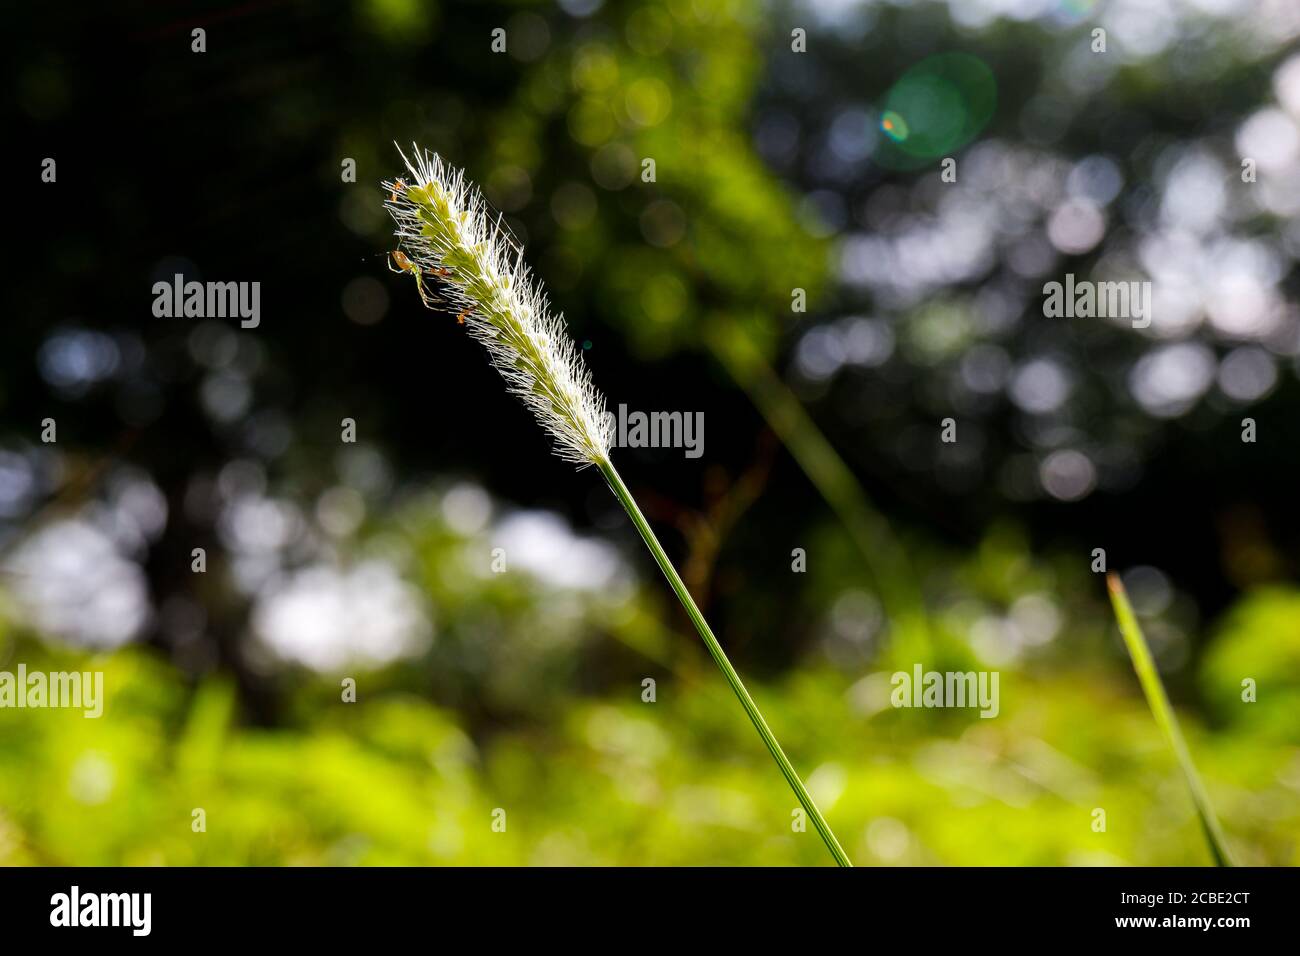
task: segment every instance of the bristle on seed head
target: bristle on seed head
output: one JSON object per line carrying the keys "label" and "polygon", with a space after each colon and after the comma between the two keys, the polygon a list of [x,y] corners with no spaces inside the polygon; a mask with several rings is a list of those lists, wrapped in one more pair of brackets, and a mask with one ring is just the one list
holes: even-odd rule
{"label": "bristle on seed head", "polygon": [[402,154],[410,176],[384,182],[385,207],[394,219],[397,237],[418,282],[437,281],[446,292],[447,303],[464,319],[464,327],[487,348],[489,357],[513,393],[520,397],[554,438],[556,454],[581,466],[607,461],[612,428],[603,402],[560,316],[551,312],[547,299],[525,265],[520,246],[462,171],[447,164],[438,156],[413,145],[413,160]]}

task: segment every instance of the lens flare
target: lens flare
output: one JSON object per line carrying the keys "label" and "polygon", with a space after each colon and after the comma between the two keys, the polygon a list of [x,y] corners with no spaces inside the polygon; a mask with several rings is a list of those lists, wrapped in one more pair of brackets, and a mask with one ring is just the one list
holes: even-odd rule
{"label": "lens flare", "polygon": [[882,105],[880,127],[885,136],[879,141],[876,158],[884,166],[902,169],[916,168],[952,154],[967,144],[981,132],[993,116],[997,99],[996,81],[990,68],[979,58],[963,53],[945,53],[926,58],[908,69],[890,88]]}
{"label": "lens flare", "polygon": [[892,111],[885,111],[881,117],[880,128],[889,138],[896,142],[902,142],[908,138],[909,132],[907,123],[899,113]]}

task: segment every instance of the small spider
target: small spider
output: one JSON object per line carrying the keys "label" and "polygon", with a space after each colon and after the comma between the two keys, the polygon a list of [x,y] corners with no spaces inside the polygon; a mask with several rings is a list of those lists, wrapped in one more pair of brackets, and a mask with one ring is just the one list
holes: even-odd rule
{"label": "small spider", "polygon": [[436,304],[436,299],[427,289],[420,268],[400,250],[396,250],[391,253],[389,265],[390,271],[401,273],[409,273],[415,277],[418,290],[422,300],[427,307],[434,308]]}

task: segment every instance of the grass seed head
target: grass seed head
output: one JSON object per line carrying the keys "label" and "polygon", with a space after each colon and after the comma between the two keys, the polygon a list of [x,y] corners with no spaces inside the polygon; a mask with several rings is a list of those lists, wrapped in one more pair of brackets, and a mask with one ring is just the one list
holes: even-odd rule
{"label": "grass seed head", "polygon": [[522,259],[522,250],[498,215],[494,215],[477,188],[438,156],[413,145],[412,159],[403,154],[410,176],[384,181],[385,207],[394,219],[396,235],[406,260],[427,305],[424,284],[436,280],[445,291],[447,302],[467,329],[484,347],[512,393],[520,397],[554,439],[556,454],[581,466],[607,461],[611,428],[604,402],[565,327],[562,316],[552,312],[547,299]]}

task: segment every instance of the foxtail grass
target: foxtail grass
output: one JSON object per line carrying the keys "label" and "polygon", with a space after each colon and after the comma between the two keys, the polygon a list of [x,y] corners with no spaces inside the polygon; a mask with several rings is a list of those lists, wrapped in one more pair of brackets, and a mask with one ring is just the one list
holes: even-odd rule
{"label": "foxtail grass", "polygon": [[552,438],[557,455],[581,467],[596,466],[629,517],[741,705],[837,864],[847,867],[852,864],[755,703],[611,460],[612,427],[604,402],[558,314],[553,313],[545,296],[524,262],[521,249],[463,173],[417,146],[406,160],[408,175],[384,182],[385,206],[395,223],[400,250],[393,254],[393,268],[412,275],[425,305],[437,306],[439,294],[487,351],[490,362],[501,374],[509,391],[521,399]]}
{"label": "foxtail grass", "polygon": [[1198,773],[1142,631],[1130,603],[1120,577],[1113,571],[1107,574],[1108,589],[1120,630],[1140,683],[1156,722],[1177,760],[1197,813],[1213,859],[1218,866],[1235,865],[1208,794]]}

